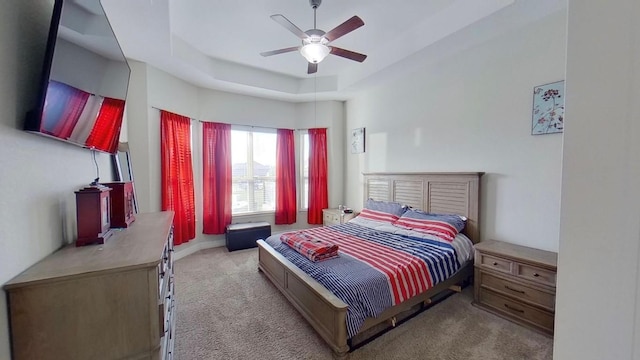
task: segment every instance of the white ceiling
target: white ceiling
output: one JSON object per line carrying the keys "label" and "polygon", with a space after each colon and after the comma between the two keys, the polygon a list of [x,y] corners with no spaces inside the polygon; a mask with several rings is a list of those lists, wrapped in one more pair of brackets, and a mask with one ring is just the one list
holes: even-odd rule
{"label": "white ceiling", "polygon": [[260,52],[300,45],[300,39],[269,17],[274,14],[282,14],[304,31],[313,28],[313,11],[308,0],[101,0],[103,6],[124,53],[127,58],[147,63],[196,85],[203,87],[290,101],[309,101],[315,99],[347,100],[355,92],[425,63],[439,61],[456,52],[523,25],[566,7],[566,0],[416,0],[394,1],[362,0],[324,0],[317,12],[317,27],[326,32],[357,14],[366,24],[336,40],[332,45],[369,55],[363,64],[332,55],[319,63],[317,74],[307,75],[307,62],[297,51],[263,58]]}

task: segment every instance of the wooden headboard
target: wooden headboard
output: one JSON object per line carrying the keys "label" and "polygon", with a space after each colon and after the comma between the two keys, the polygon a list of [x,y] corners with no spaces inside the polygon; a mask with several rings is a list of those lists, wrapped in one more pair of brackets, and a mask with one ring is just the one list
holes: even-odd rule
{"label": "wooden headboard", "polygon": [[398,202],[428,212],[446,214],[458,214],[468,218],[463,232],[475,243],[480,241],[479,223],[480,177],[485,173],[479,172],[461,172],[459,173],[364,173],[364,200],[369,199]]}

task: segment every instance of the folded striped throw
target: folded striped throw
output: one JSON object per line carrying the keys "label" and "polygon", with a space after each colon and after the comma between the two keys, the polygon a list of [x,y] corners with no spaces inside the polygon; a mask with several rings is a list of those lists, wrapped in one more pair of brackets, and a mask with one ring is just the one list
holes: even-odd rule
{"label": "folded striped throw", "polygon": [[338,257],[338,245],[332,243],[312,234],[307,233],[303,231],[296,232],[292,232],[283,234],[280,236],[280,240],[299,253],[303,255],[313,262],[316,262],[333,258]]}

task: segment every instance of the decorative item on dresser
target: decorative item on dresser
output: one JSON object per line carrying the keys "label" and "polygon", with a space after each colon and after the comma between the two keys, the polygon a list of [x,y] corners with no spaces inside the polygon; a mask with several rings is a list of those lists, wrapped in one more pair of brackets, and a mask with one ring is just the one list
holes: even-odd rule
{"label": "decorative item on dresser", "polygon": [[80,246],[92,244],[102,244],[112,235],[111,226],[111,201],[110,196],[111,188],[93,182],[92,185],[76,191],[77,239],[76,246]]}
{"label": "decorative item on dresser", "polygon": [[175,322],[172,230],[173,212],[139,214],[137,221],[128,228],[116,232],[109,241],[103,245],[81,247],[67,246],[55,252],[5,284],[7,298],[13,359],[172,359]]}
{"label": "decorative item on dresser", "polygon": [[354,212],[348,213],[342,210],[335,208],[331,208],[327,209],[323,209],[323,225],[325,226],[337,224],[343,224],[354,218],[358,214]]}
{"label": "decorative item on dresser", "polygon": [[557,257],[556,253],[493,240],[489,240],[475,244],[475,268],[474,305],[548,335],[553,335],[554,327]]}
{"label": "decorative item on dresser", "polygon": [[135,214],[134,197],[133,184],[130,180],[125,182],[116,182],[104,183],[102,184],[109,187],[112,189],[111,194],[111,228],[127,228],[135,219]]}

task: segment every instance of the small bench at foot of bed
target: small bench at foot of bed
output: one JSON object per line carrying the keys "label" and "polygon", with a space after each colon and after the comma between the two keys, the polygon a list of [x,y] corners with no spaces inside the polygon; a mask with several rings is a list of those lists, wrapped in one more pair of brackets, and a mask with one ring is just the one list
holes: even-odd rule
{"label": "small bench at foot of bed", "polygon": [[227,249],[231,251],[252,248],[257,246],[256,241],[259,239],[265,239],[271,235],[271,225],[267,222],[252,222],[248,223],[243,223],[231,224],[227,226],[226,231],[225,241]]}

